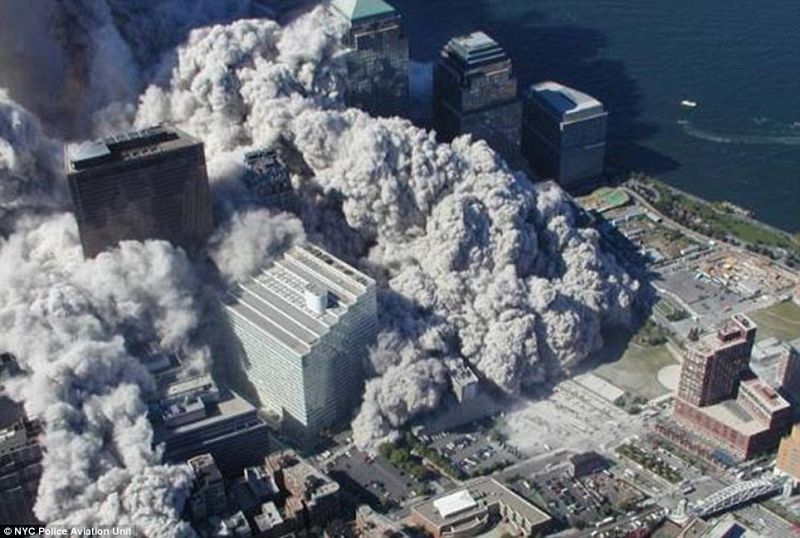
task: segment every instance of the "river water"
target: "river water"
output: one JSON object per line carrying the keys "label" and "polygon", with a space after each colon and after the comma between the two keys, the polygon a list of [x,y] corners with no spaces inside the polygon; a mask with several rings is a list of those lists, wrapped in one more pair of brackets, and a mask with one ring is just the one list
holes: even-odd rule
{"label": "river water", "polygon": [[[608,165],[653,174],[680,188],[709,199],[726,199],[754,211],[758,218],[791,232],[800,232],[800,0],[396,0],[393,2],[404,15],[410,38],[412,60],[423,64],[432,62],[449,37],[481,28],[497,39],[513,59],[521,87],[548,78],[572,85],[603,100],[611,114]],[[694,109],[680,105],[685,98],[699,103]]]}

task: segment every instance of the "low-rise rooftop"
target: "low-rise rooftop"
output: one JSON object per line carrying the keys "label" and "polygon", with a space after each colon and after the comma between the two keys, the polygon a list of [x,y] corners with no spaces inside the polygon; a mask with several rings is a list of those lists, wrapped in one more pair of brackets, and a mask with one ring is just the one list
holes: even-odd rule
{"label": "low-rise rooftop", "polygon": [[444,519],[448,518],[465,511],[476,507],[477,503],[468,490],[462,490],[433,501],[433,505],[439,513],[440,516]]}
{"label": "low-rise rooftop", "polygon": [[713,419],[738,432],[746,436],[752,436],[769,429],[769,425],[757,420],[736,400],[729,399],[713,405],[697,408],[700,412],[704,413]]}
{"label": "low-rise rooftop", "polygon": [[740,390],[744,389],[755,397],[767,409],[772,412],[782,411],[791,407],[790,403],[783,398],[778,392],[758,378],[752,378],[741,382],[741,386]]}
{"label": "low-rise rooftop", "polygon": [[173,437],[185,435],[202,430],[218,423],[225,422],[244,415],[255,414],[256,408],[237,394],[226,389],[222,390],[207,376],[202,376],[172,384],[166,388],[163,398],[152,405],[158,417],[154,429],[159,442]]}
{"label": "low-rise rooftop", "polygon": [[446,527],[453,525],[458,528],[470,527],[485,516],[487,509],[498,503],[505,508],[504,513],[508,511],[515,513],[515,518],[522,518],[533,526],[537,526],[545,523],[551,519],[548,514],[495,479],[487,477],[481,477],[464,483],[464,489],[454,493],[450,492],[433,499],[420,502],[412,507],[415,512],[431,523],[439,527]]}

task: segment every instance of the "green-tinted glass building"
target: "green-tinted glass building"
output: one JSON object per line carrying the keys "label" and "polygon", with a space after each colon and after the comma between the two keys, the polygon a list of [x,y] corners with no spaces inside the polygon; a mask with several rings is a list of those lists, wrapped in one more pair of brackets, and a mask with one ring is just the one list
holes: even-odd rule
{"label": "green-tinted glass building", "polygon": [[400,14],[390,5],[382,0],[332,0],[332,8],[349,22],[350,28],[345,38],[345,45],[351,49],[347,57],[348,75],[346,101],[348,106],[360,108],[375,116],[406,116],[408,112],[409,86],[408,79],[408,65],[409,61],[408,42]]}

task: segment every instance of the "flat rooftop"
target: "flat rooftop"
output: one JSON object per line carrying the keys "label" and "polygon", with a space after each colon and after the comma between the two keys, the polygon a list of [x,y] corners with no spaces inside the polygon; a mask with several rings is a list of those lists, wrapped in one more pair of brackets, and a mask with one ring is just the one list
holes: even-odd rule
{"label": "flat rooftop", "polygon": [[753,395],[768,409],[773,412],[780,411],[789,408],[790,404],[776,391],[771,387],[757,378],[753,378],[741,382],[741,385],[746,388],[749,393]]}
{"label": "flat rooftop", "polygon": [[769,429],[769,426],[757,420],[735,400],[730,399],[713,405],[697,408],[700,412],[746,436],[750,436]]}
{"label": "flat rooftop", "polygon": [[465,511],[476,507],[477,503],[468,490],[462,490],[457,492],[435,500],[432,503],[442,518],[445,519],[461,513]]}
{"label": "flat rooftop", "polygon": [[751,356],[751,360],[757,362],[762,360],[769,359],[781,354],[785,349],[785,343],[774,337],[768,337],[754,344]]}
{"label": "flat rooftop", "polygon": [[214,426],[214,425],[247,415],[255,414],[256,408],[237,394],[224,388],[219,401],[206,405],[206,412],[202,418],[174,427],[169,427],[163,423],[155,424],[154,431],[157,442],[163,442],[171,438]]}
{"label": "flat rooftop", "polygon": [[155,154],[200,144],[199,140],[172,126],[163,124],[140,130],[123,133],[99,140],[69,145],[66,149],[66,169],[69,174],[125,161],[149,158]]}
{"label": "flat rooftop", "polygon": [[448,371],[453,381],[463,384],[472,383],[477,383],[478,379],[476,375],[470,367],[462,360],[455,359],[451,360],[446,360],[444,364]]}
{"label": "flat rooftop", "polygon": [[[271,266],[246,282],[233,288],[222,300],[229,314],[252,325],[263,334],[299,355],[306,355],[321,337],[328,332],[357,300],[376,284],[372,279],[317,247],[308,245],[293,248]],[[327,291],[327,305],[320,314],[309,305],[306,293],[310,289]]]}
{"label": "flat rooftop", "polygon": [[306,460],[298,457],[296,465],[287,466],[282,469],[285,477],[292,479],[296,483],[305,485],[311,499],[335,493],[340,489],[339,484],[323,473],[314,467]]}
{"label": "flat rooftop", "polygon": [[396,10],[389,4],[382,0],[333,0],[330,5],[351,22],[357,22],[368,19],[395,14]]}
{"label": "flat rooftop", "polygon": [[529,97],[535,97],[548,108],[553,115],[567,121],[571,120],[584,119],[594,116],[606,114],[603,104],[596,98],[572,88],[554,81],[546,81],[532,85],[528,93]]}
{"label": "flat rooftop", "polygon": [[722,517],[707,523],[699,537],[700,538],[760,538],[764,536],[737,520],[733,514],[728,513]]}
{"label": "flat rooftop", "polygon": [[521,517],[527,520],[534,526],[542,524],[550,520],[550,516],[545,512],[493,478],[487,477],[480,477],[464,483],[464,489],[456,492],[448,492],[433,499],[424,501],[412,507],[414,511],[435,525],[441,527],[462,521],[473,513],[477,516],[491,506],[497,503],[501,503]]}
{"label": "flat rooftop", "polygon": [[707,354],[743,343],[747,337],[747,331],[757,328],[755,323],[745,316],[741,314],[735,316],[728,320],[716,330],[702,335],[698,341],[687,345],[689,349],[702,354]]}
{"label": "flat rooftop", "polygon": [[448,42],[443,51],[444,55],[454,55],[469,68],[477,67],[489,64],[505,61],[509,59],[505,52],[496,41],[483,32],[479,31],[467,35],[455,37]]}
{"label": "flat rooftop", "polygon": [[219,390],[217,386],[210,375],[202,375],[192,378],[174,382],[167,386],[164,390],[163,397],[167,399],[175,398],[188,393],[193,393],[201,391]]}

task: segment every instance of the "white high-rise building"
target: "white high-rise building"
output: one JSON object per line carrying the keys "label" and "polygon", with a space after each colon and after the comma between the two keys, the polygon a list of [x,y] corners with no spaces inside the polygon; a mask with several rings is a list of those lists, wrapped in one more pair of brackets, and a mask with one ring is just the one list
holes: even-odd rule
{"label": "white high-rise building", "polygon": [[281,259],[249,281],[234,289],[224,301],[225,316],[240,345],[239,367],[249,387],[241,389],[245,393],[255,393],[263,407],[280,415],[286,428],[295,434],[310,435],[349,417],[362,396],[368,348],[375,340],[377,329],[377,311],[375,281],[315,246],[294,247]]}

